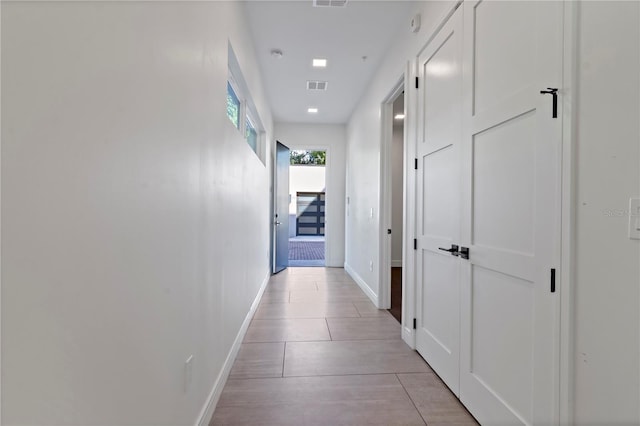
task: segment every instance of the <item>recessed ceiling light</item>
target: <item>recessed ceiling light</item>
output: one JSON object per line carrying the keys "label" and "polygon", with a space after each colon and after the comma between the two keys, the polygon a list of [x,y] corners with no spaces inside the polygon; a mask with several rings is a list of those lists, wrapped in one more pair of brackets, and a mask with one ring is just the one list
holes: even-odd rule
{"label": "recessed ceiling light", "polygon": [[327,65],[327,59],[313,59],[312,62],[313,67],[326,67]]}
{"label": "recessed ceiling light", "polygon": [[316,113],[318,112],[318,108],[313,107],[309,107],[311,108],[308,108],[308,113]]}
{"label": "recessed ceiling light", "polygon": [[393,117],[397,120],[401,120],[405,118],[405,115],[403,114],[398,114]]}

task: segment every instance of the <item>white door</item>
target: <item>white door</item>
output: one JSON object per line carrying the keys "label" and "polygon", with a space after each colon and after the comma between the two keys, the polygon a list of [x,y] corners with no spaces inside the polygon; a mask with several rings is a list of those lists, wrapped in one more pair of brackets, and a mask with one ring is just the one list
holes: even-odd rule
{"label": "white door", "polygon": [[463,159],[463,211],[462,245],[470,248],[470,259],[462,264],[461,355],[460,398],[481,424],[553,424],[558,422],[559,320],[558,293],[551,293],[551,269],[557,267],[559,236],[559,169],[561,138],[561,114],[552,118],[552,95],[539,93],[548,88],[560,88],[562,57],[562,3],[558,1],[471,1],[464,4],[464,61],[465,125],[462,145]]}
{"label": "white door", "polygon": [[460,300],[460,260],[453,253],[442,251],[460,243],[460,170],[461,160],[460,153],[462,118],[462,10],[460,7],[419,56],[419,94],[418,121],[419,125],[417,149],[418,159],[417,184],[417,249],[416,266],[417,284],[416,329],[416,346],[418,351],[451,389],[454,393],[458,394],[459,382]]}

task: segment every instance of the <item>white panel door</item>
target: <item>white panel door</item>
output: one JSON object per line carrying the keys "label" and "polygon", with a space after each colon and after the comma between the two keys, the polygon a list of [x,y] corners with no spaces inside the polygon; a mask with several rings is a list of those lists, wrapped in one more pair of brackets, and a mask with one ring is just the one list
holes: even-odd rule
{"label": "white panel door", "polygon": [[417,189],[417,264],[416,348],[419,352],[456,395],[459,389],[460,295],[460,260],[452,253],[441,250],[450,248],[460,240],[460,168],[461,162],[460,151],[462,120],[462,7],[450,19],[419,56],[419,94],[418,121],[419,125],[417,149],[418,156]]}
{"label": "white panel door", "polygon": [[560,88],[562,57],[562,3],[551,1],[471,1],[464,4],[464,64],[465,122],[462,146],[463,166],[462,245],[470,248],[470,259],[462,265],[461,348],[460,399],[482,424],[553,424],[558,422],[559,320],[558,293],[551,293],[550,270],[557,267],[559,236],[559,171],[561,136],[561,114],[552,118],[552,95],[539,93],[549,87]]}

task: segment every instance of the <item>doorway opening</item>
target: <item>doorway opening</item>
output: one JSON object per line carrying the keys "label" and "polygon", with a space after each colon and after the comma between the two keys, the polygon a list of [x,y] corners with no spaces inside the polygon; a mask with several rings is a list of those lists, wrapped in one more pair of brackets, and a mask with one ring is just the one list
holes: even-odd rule
{"label": "doorway opening", "polygon": [[403,312],[403,283],[404,246],[405,210],[405,189],[404,174],[406,166],[405,151],[405,78],[403,74],[382,105],[381,113],[382,125],[381,156],[381,188],[380,209],[381,215],[380,228],[381,242],[380,251],[381,255],[380,270],[380,293],[381,297],[379,308],[387,309],[402,325]]}
{"label": "doorway opening", "polygon": [[326,150],[292,150],[290,155],[289,208],[289,265],[301,267],[325,267],[325,246],[326,178]]}
{"label": "doorway opening", "polygon": [[403,226],[403,181],[404,169],[403,165],[404,151],[404,92],[403,90],[393,102],[393,113],[392,136],[390,150],[391,183],[390,187],[391,211],[391,261],[390,274],[391,295],[389,312],[401,323],[402,319],[402,292]]}

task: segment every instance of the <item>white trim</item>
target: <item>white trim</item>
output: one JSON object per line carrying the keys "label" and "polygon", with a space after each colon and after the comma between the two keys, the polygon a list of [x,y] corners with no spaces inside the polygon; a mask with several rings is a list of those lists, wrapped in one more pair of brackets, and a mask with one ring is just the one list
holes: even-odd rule
{"label": "white trim", "polygon": [[418,122],[417,118],[418,104],[418,90],[410,84],[418,75],[418,62],[416,57],[407,62],[407,70],[406,74],[407,82],[405,93],[405,124],[404,147],[404,163],[405,167],[403,179],[404,225],[403,234],[403,255],[404,259],[402,283],[402,327],[408,332],[403,332],[403,339],[412,349],[416,349],[416,334],[413,328],[413,320],[416,316],[417,304],[416,291],[417,293],[416,260],[417,252],[413,246],[413,241],[416,235],[416,198],[417,176],[414,167],[414,162],[417,157],[417,136]]}
{"label": "white trim", "polygon": [[[2,260],[1,251],[1,243],[0,246],[0,377],[2,377],[2,344],[1,329],[2,331],[1,320],[2,317],[1,312],[1,307],[2,303],[1,299],[2,289],[1,258]],[[2,382],[0,379],[0,426],[2,423]],[[2,130],[1,119],[2,116],[1,111],[1,105],[0,108],[0,130]],[[0,153],[2,152],[1,146],[2,146],[1,136],[2,132],[0,131]],[[1,242],[1,216],[0,212],[0,240]],[[0,30],[1,28],[1,12],[2,8],[0,6]],[[1,200],[2,198],[0,194],[0,211],[1,213]],[[0,86],[0,99],[2,99],[1,94],[1,83]],[[2,61],[0,56],[0,71]],[[1,153],[0,155],[0,165],[1,163]],[[0,47],[1,45],[1,36],[0,37]],[[0,181],[0,189],[1,187],[1,179]],[[1,165],[0,168],[1,171]],[[1,195],[1,189],[0,192]]]}
{"label": "white trim", "polygon": [[402,267],[402,263],[403,263],[402,259],[398,260],[391,260],[391,267]]}
{"label": "white trim", "polygon": [[195,426],[208,426],[213,416],[215,409],[227,380],[232,367],[251,321],[256,311],[269,280],[271,274],[269,271],[265,277],[257,294],[250,308],[231,348],[218,376],[215,381],[212,389],[196,421]]}
{"label": "white trim", "polygon": [[573,424],[574,372],[574,294],[575,236],[575,209],[576,185],[574,165],[575,160],[576,138],[575,128],[577,109],[576,85],[578,81],[577,76],[577,57],[579,2],[565,2],[563,6],[563,64],[562,101],[562,153],[561,166],[562,172],[561,181],[561,234],[559,287],[560,291],[560,302],[559,393],[558,398],[559,424]]}
{"label": "white trim", "polygon": [[415,338],[415,334],[413,329],[402,326],[402,339],[410,348],[415,350],[416,349]]}
{"label": "white trim", "polygon": [[344,262],[344,269],[358,285],[361,289],[370,299],[376,307],[379,307],[378,301],[378,297],[368,285],[357,273],[354,269],[350,267],[348,263]]}

